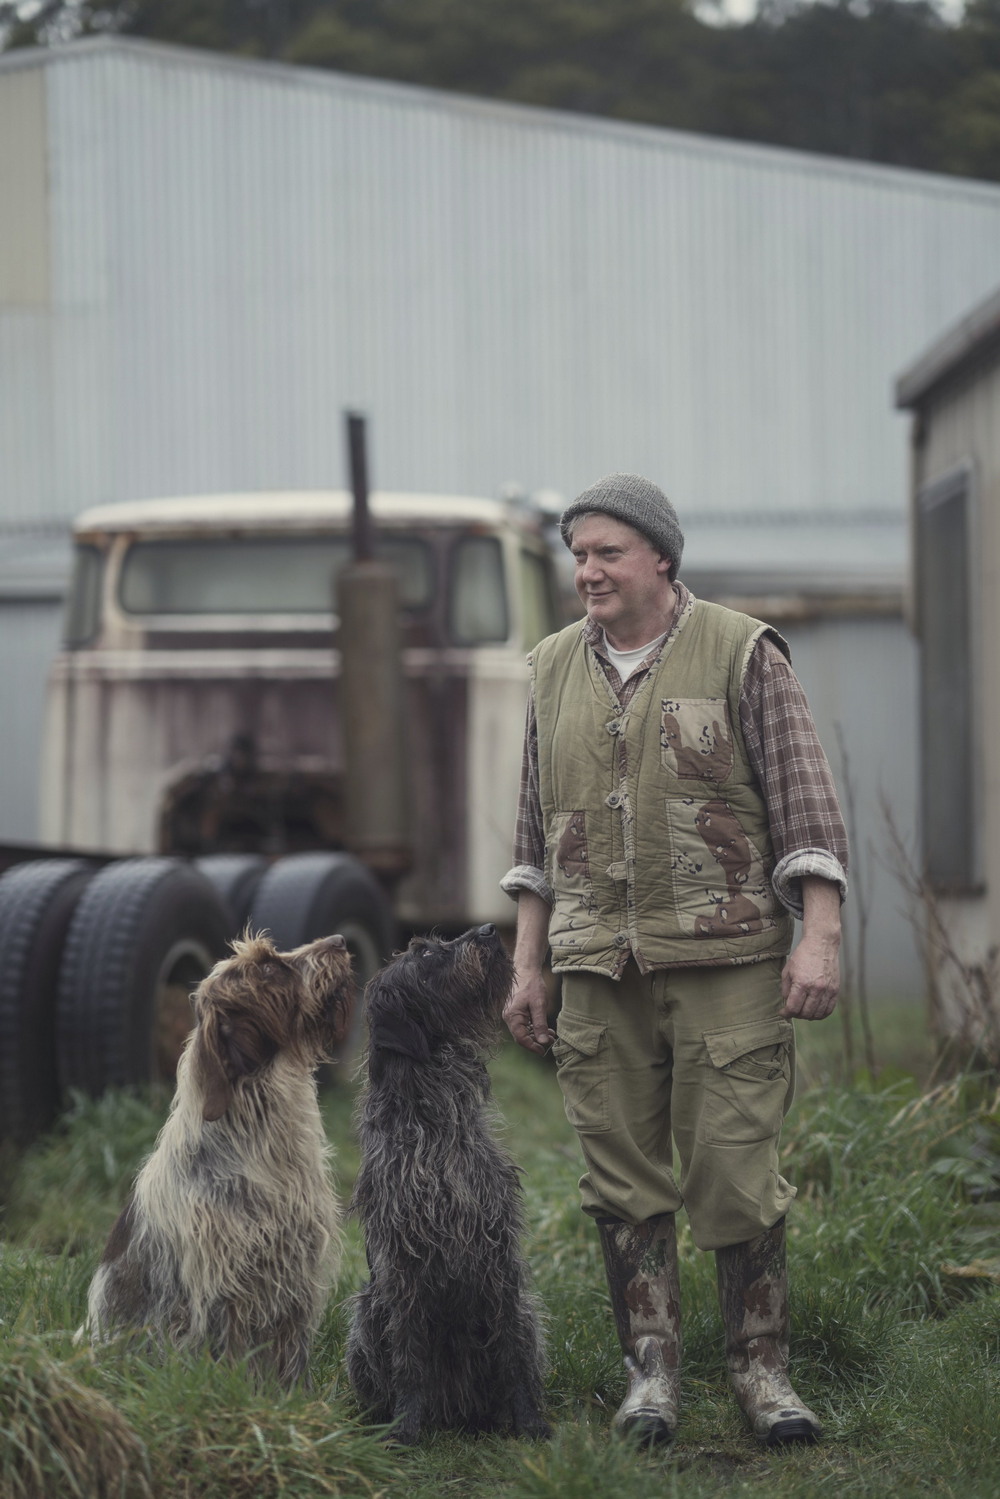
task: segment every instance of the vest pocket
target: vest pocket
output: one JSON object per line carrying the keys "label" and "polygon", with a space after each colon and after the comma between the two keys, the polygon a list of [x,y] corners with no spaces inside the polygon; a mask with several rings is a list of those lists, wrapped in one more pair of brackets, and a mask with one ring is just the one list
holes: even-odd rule
{"label": "vest pocket", "polygon": [[726,698],[661,699],[660,741],[662,766],[681,780],[703,780],[719,785],[732,776],[734,758],[732,735]]}
{"label": "vest pocket", "polygon": [[596,908],[591,878],[586,813],[583,809],[569,812],[555,812],[552,817],[549,842],[546,849],[549,883],[553,893],[553,904],[549,926],[549,943],[554,950],[578,950],[586,946],[593,932]]}
{"label": "vest pocket", "polygon": [[556,1039],[553,1044],[553,1055],[556,1063],[558,1080],[563,1096],[566,1116],[571,1125],[583,1134],[610,1130],[610,1060],[606,1022],[568,1012],[564,1007],[558,1018]]}
{"label": "vest pocket", "polygon": [[793,1088],[792,1055],[793,1028],[789,1020],[775,1017],[703,1033],[703,1038],[712,1070],[708,1078],[699,1136],[708,1143],[729,1145],[753,1143],[776,1136],[791,1100]]}
{"label": "vest pocket", "polygon": [[691,796],[665,799],[665,811],[670,830],[671,871],[678,922],[685,934],[699,938],[738,938],[757,935],[775,927],[776,902],[759,849],[749,839],[731,806],[720,798],[703,802]]}

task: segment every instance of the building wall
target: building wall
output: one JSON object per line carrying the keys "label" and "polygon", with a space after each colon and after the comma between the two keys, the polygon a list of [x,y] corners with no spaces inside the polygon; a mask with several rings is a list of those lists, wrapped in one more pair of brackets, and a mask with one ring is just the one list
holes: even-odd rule
{"label": "building wall", "polygon": [[59,640],[62,611],[60,600],[0,598],[0,649],[4,665],[0,675],[0,756],[3,766],[0,841],[34,841],[38,836],[38,810],[41,738],[45,701],[45,665],[56,651]]}
{"label": "building wall", "polygon": [[155,493],[330,483],[343,475],[341,410],[351,404],[372,415],[374,478],[386,487],[493,493],[508,479],[573,493],[603,471],[628,467],[653,474],[693,513],[904,512],[904,424],[889,408],[889,379],[929,337],[995,281],[1000,257],[1000,188],[339,76],[115,40],[0,62],[0,93],[44,74],[53,314],[46,330],[6,356],[0,379],[16,368],[26,431],[40,435],[52,421],[52,441],[26,444],[22,480],[11,487],[0,455],[0,515],[70,514],[88,503]]}
{"label": "building wall", "polygon": [[[990,948],[1000,943],[1000,759],[995,748],[1000,742],[1000,674],[995,643],[1000,637],[1000,358],[994,356],[932,394],[919,417],[922,438],[915,450],[914,479],[917,491],[967,464],[971,470],[972,522],[970,534],[975,685],[974,718],[978,751],[976,774],[983,892],[939,898],[949,942],[964,961],[982,964]],[[938,962],[945,1006],[954,990],[954,964]],[[912,613],[919,622],[919,598],[914,599]]]}
{"label": "building wall", "polygon": [[904,876],[893,851],[893,827],[900,833],[914,868],[918,862],[913,815],[918,793],[917,681],[916,644],[901,615],[820,618],[803,624],[783,623],[779,626],[791,645],[793,665],[807,696],[837,784],[850,838],[850,894],[844,913],[845,931],[842,970],[857,977],[863,964],[868,995],[874,1001],[889,999],[923,1000],[926,992],[923,952],[913,923],[920,917],[906,893]]}

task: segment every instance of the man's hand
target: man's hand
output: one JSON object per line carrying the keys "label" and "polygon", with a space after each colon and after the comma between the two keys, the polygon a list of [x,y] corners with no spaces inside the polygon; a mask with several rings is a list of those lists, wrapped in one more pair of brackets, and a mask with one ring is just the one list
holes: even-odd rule
{"label": "man's hand", "polygon": [[515,1041],[524,1048],[537,1054],[543,1054],[554,1038],[547,1025],[547,991],[541,971],[548,945],[549,907],[545,900],[531,891],[521,890],[518,899],[517,937],[514,956],[515,976],[513,992],[504,1009],[504,1019]]}
{"label": "man's hand", "polygon": [[547,992],[542,974],[538,972],[516,980],[514,990],[504,1010],[504,1020],[516,1042],[524,1048],[537,1054],[544,1054],[553,1039],[547,1023]]}
{"label": "man's hand", "polygon": [[804,914],[801,940],[786,962],[782,973],[783,1017],[815,1020],[826,1018],[834,1010],[839,992],[840,894],[836,885],[825,879],[808,876],[802,880]]}

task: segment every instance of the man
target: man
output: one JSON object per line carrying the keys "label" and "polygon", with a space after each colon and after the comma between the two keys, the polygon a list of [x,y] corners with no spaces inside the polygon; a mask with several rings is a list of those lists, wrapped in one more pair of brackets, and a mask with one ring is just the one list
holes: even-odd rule
{"label": "man", "polygon": [[[583,1209],[597,1220],[629,1389],[614,1422],[649,1442],[671,1440],[677,1421],[681,1328],[674,1213],[685,1206],[696,1246],[715,1251],[729,1374],[738,1400],[757,1438],[768,1444],[817,1440],[821,1425],[789,1384],[784,1218],[795,1192],[778,1172],[777,1139],[793,1091],[793,1018],[822,1019],[834,1009],[839,983],[840,904],[846,892],[847,841],[830,772],[781,635],[755,619],[695,599],[677,578],[684,540],[674,508],[657,486],[635,475],[614,474],[585,491],[560,518],[588,619],[544,640],[535,650],[513,867],[502,886],[519,901],[515,988],[504,1015],[515,1041],[539,1054],[552,1043],[568,1118],[578,1132],[588,1170],[580,1182]],[[548,950],[564,996],[555,1038],[549,1032],[542,969]],[[802,938],[789,958],[794,914],[803,920]]]}

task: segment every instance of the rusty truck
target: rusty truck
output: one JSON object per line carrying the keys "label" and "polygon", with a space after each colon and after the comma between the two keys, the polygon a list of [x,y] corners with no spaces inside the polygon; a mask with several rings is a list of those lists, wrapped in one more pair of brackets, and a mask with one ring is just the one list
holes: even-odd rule
{"label": "rusty truck", "polygon": [[[111,504],[82,513],[74,527],[75,562],[62,647],[52,665],[42,749],[41,848],[11,856],[0,880],[0,1135],[28,1136],[49,1121],[65,1094],[170,1078],[190,1021],[189,991],[245,925],[270,931],[282,948],[337,929],[345,934],[362,984],[393,946],[418,929],[451,933],[480,922],[511,923],[513,907],[497,885],[509,861],[527,683],[526,652],[563,620],[552,548],[539,511],[528,503],[424,494],[373,493],[366,502],[373,526],[372,580],[360,579],[362,601],[391,573],[397,650],[385,676],[386,620],[362,618],[349,652],[354,683],[348,700],[343,608],[356,549],[357,510],[349,491],[218,494]],[[369,705],[381,697],[383,717],[365,730]]]}

